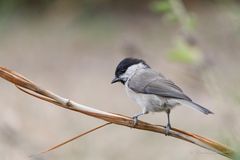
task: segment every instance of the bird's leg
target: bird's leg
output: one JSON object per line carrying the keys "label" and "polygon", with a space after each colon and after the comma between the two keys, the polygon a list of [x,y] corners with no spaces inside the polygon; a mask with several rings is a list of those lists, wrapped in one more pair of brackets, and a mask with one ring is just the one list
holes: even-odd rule
{"label": "bird's leg", "polygon": [[170,109],[167,109],[166,113],[167,113],[168,122],[165,128],[165,134],[166,136],[169,135],[169,132],[171,128],[170,119]]}
{"label": "bird's leg", "polygon": [[134,127],[137,123],[138,119],[138,117],[148,113],[147,111],[144,111],[140,113],[135,115],[131,118],[133,118],[133,125]]}

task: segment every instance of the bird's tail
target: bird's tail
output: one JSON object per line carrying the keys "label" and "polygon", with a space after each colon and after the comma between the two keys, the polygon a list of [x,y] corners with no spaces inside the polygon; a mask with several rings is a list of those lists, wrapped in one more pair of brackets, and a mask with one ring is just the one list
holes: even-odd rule
{"label": "bird's tail", "polygon": [[205,114],[213,114],[213,112],[207,109],[192,101],[189,101],[180,99],[176,101],[180,103],[180,104],[188,106],[197,110]]}

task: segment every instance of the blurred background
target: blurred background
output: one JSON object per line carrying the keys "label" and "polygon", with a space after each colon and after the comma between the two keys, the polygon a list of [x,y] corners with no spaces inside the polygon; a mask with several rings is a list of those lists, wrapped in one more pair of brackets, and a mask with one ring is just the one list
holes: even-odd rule
{"label": "blurred background", "polygon": [[[131,116],[140,111],[139,107],[126,96],[124,88],[121,84],[111,85],[110,82],[113,78],[116,65],[125,57],[135,57],[144,59],[150,66],[175,82],[195,101],[213,111],[216,114],[207,116],[183,106],[177,107],[171,114],[172,126],[216,140],[222,143],[239,149],[240,119],[240,52],[240,3],[236,0],[128,0],[117,1],[111,0],[8,0],[0,0],[0,65],[18,71],[44,88],[83,104],[102,110]],[[73,136],[104,123],[105,122],[77,113],[59,108],[20,92],[12,85],[0,78],[0,160],[22,160],[30,159],[30,155],[38,153]],[[68,159],[96,160],[159,159],[217,159],[222,160],[226,158],[186,142],[162,135],[118,126],[112,125],[99,130],[49,153],[38,156],[32,159],[44,160],[53,159],[63,160]],[[156,124],[166,124],[167,117],[165,113],[144,115],[141,119]]]}

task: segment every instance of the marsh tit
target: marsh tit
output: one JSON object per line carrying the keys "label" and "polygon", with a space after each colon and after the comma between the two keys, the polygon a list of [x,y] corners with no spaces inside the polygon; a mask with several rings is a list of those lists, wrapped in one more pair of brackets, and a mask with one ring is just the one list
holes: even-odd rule
{"label": "marsh tit", "polygon": [[170,113],[171,109],[178,105],[183,105],[197,110],[205,114],[210,114],[214,113],[207,109],[192,101],[188,96],[184,94],[183,90],[170,80],[166,78],[161,74],[157,72],[150,68],[150,66],[140,59],[130,58],[124,58],[118,65],[115,72],[115,77],[111,83],[120,82],[125,85],[125,88],[128,96],[132,98],[141,108],[142,112],[133,116],[134,125],[136,125],[139,116],[146,114],[150,112],[160,112],[165,111],[167,114],[168,122],[165,128],[166,135],[168,135],[171,128],[170,119]]}

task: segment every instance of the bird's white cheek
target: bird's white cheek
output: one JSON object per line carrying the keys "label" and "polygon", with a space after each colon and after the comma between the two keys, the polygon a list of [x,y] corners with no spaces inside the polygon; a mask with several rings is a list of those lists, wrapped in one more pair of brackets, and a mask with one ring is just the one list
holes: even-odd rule
{"label": "bird's white cheek", "polygon": [[130,77],[134,74],[131,72],[126,72],[120,76],[121,79],[125,81],[126,81],[130,78],[132,78]]}
{"label": "bird's white cheek", "polygon": [[125,74],[124,74],[120,76],[120,79],[124,80],[122,81],[127,81],[128,80],[128,76]]}

